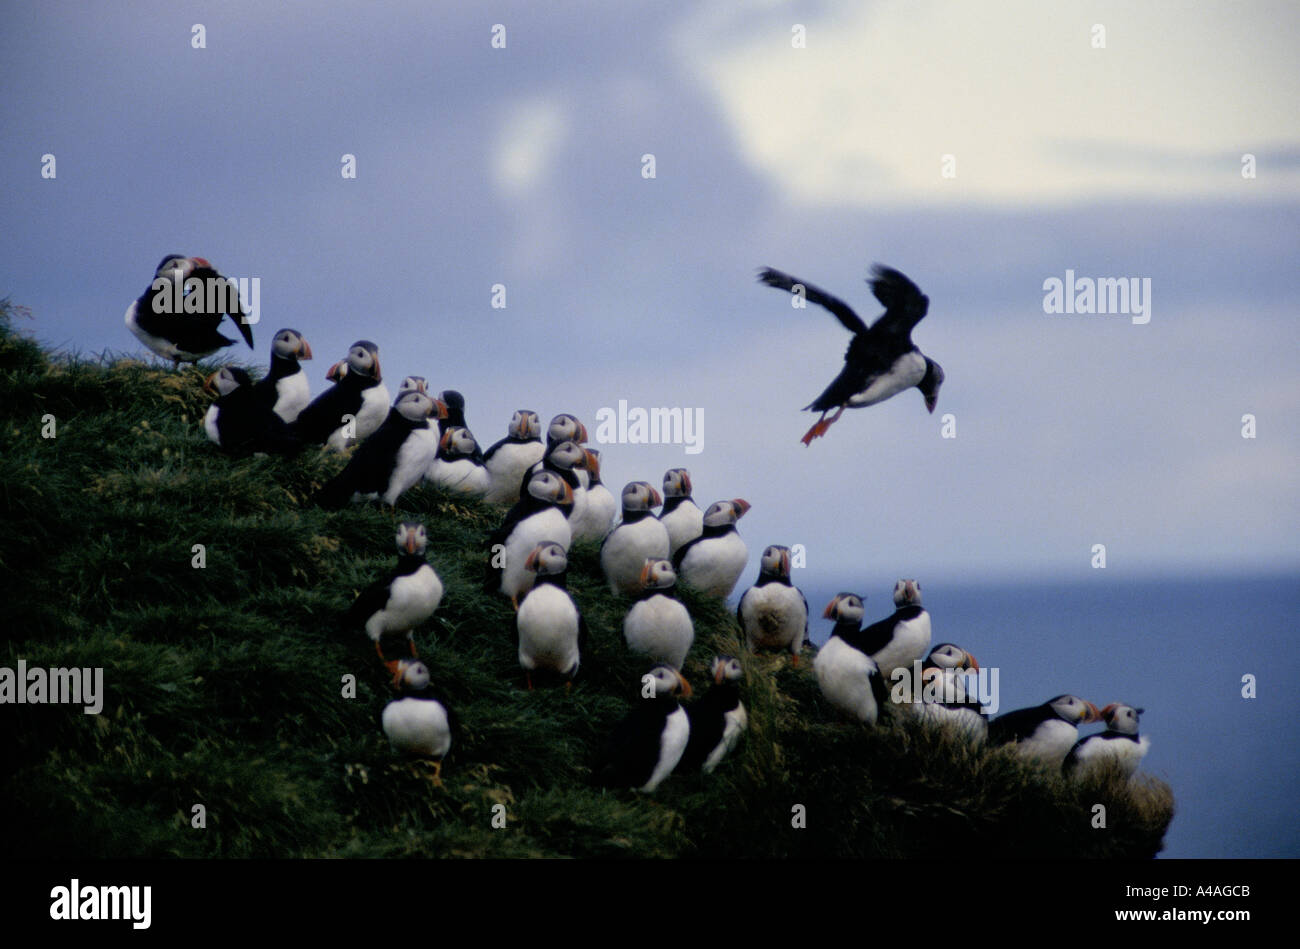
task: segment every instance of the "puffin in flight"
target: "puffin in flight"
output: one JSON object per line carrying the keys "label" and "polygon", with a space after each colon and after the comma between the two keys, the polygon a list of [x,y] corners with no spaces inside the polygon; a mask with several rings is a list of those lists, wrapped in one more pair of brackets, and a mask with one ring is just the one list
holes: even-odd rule
{"label": "puffin in flight", "polygon": [[822,417],[801,439],[805,446],[828,430],[846,408],[865,407],[887,399],[913,386],[921,389],[928,411],[933,412],[944,376],[941,366],[921,353],[911,340],[911,330],[927,314],[929,300],[910,279],[894,269],[876,265],[868,282],[875,296],[887,309],[870,327],[842,300],[802,280],[770,268],[761,269],[758,280],[767,285],[789,291],[829,310],[854,336],[845,355],[845,367],[832,382],[805,410],[821,411]]}

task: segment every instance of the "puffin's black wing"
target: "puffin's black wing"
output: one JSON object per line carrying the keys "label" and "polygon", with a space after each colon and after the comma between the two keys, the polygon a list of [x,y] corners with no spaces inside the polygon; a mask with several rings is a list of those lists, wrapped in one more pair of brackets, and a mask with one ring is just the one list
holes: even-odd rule
{"label": "puffin's black wing", "polygon": [[1040,706],[1008,712],[990,722],[988,740],[990,745],[994,745],[1015,742],[1029,737],[1044,720],[1044,709]]}
{"label": "puffin's black wing", "polygon": [[865,391],[877,377],[888,372],[902,351],[889,346],[881,346],[881,341],[873,332],[854,336],[845,354],[845,366],[828,387],[811,403],[805,409],[824,411],[843,405],[853,396]]}
{"label": "puffin's black wing", "polygon": [[900,272],[887,267],[876,265],[872,271],[872,276],[868,281],[874,295],[886,308],[886,312],[871,325],[872,335],[909,335],[911,330],[927,313],[929,300],[912,281]]}
{"label": "puffin's black wing", "polygon": [[799,591],[805,610],[805,627],[803,633],[803,640],[801,645],[810,645],[809,626],[809,614],[808,603],[806,597],[800,589]]}
{"label": "puffin's black wing", "polygon": [[349,628],[364,628],[365,623],[377,612],[386,607],[390,597],[390,587],[392,580],[391,576],[373,582],[363,590],[349,608],[345,616],[345,622]]}
{"label": "puffin's black wing", "polygon": [[390,413],[390,419],[360,445],[342,471],[328,482],[316,496],[317,503],[324,508],[336,510],[345,506],[354,492],[366,493],[386,491],[393,460],[402,441],[410,430],[404,426],[391,423],[395,411]]}
{"label": "puffin's black wing", "polygon": [[[209,313],[214,319],[212,326],[215,327],[224,313],[235,323],[251,350],[254,346],[251,325],[244,321],[245,314],[238,293],[237,285],[233,281],[226,278],[210,267],[197,267],[187,279],[198,279],[203,281],[205,293],[208,287],[218,285],[223,288],[223,301],[227,304]],[[209,280],[217,281],[210,285]]]}
{"label": "puffin's black wing", "polygon": [[897,620],[896,615],[891,615],[860,630],[854,638],[853,645],[869,655],[873,655],[889,644],[892,639]]}
{"label": "puffin's black wing", "polygon": [[305,407],[293,424],[298,437],[304,442],[317,445],[325,443],[331,434],[343,424],[342,415],[357,411],[355,391],[351,386],[345,385],[345,380],[339,382],[320,394]]}
{"label": "puffin's black wing", "polygon": [[859,316],[843,301],[813,285],[771,268],[763,268],[759,274],[759,280],[769,286],[793,292],[796,285],[804,287],[804,298],[825,308],[835,315],[844,327],[855,334],[865,334],[869,329]]}
{"label": "puffin's black wing", "polygon": [[615,729],[605,748],[598,776],[600,783],[610,788],[638,788],[648,781],[658,758],[663,728],[667,715],[676,709],[657,699],[637,699],[637,704]]}

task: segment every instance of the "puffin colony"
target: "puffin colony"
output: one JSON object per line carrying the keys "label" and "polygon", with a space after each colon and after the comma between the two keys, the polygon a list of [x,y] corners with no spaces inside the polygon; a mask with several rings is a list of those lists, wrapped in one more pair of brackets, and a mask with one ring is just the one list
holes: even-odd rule
{"label": "puffin colony", "polygon": [[[662,475],[662,493],[649,481],[630,481],[617,498],[600,480],[600,453],[587,447],[588,428],[571,413],[553,417],[542,440],[541,416],[530,408],[514,411],[503,436],[484,451],[466,423],[464,395],[452,389],[432,395],[424,377],[407,376],[392,398],[383,381],[378,344],[358,339],[324,375],[331,385],[314,397],[302,362],[314,357],[303,333],[286,327],[274,335],[268,370],[257,382],[243,369],[228,366],[211,375],[205,388],[215,396],[203,426],[213,444],[230,455],[298,453],[310,449],[349,454],[348,463],[311,501],[334,510],[374,501],[395,508],[401,496],[422,481],[502,508],[501,521],[483,543],[483,590],[513,604],[523,689],[550,682],[570,690],[583,669],[590,631],[567,588],[569,546],[576,540],[598,541],[608,596],[622,599],[625,648],[645,659],[645,675],[624,694],[630,709],[603,747],[596,780],[608,787],[650,793],[676,772],[713,773],[748,729],[743,686],[756,672],[743,656],[713,656],[710,687],[697,699],[680,671],[694,643],[694,623],[677,589],[725,602],[737,586],[749,555],[737,525],[752,506],[740,497],[695,504],[691,472],[677,467]],[[757,579],[740,597],[735,617],[745,653],[774,652],[796,667],[807,649],[822,696],[847,720],[871,727],[883,717],[916,717],[973,743],[1003,745],[1072,779],[1104,768],[1132,777],[1150,744],[1137,727],[1141,708],[1114,702],[1103,708],[1069,693],[990,719],[997,710],[997,669],[981,670],[973,655],[955,643],[932,643],[932,621],[916,578],[896,581],[891,614],[865,626],[865,594],[841,592],[823,610],[835,629],[820,650],[808,638],[809,603],[791,581],[791,548],[773,544],[764,550]],[[437,669],[420,660],[415,632],[437,612],[446,588],[428,556],[426,527],[408,520],[396,528],[396,564],[359,594],[342,623],[371,640],[395,696],[382,713],[382,727],[394,750],[440,787],[443,760],[455,744],[456,711],[438,696]],[[790,293],[796,309],[810,301],[832,313],[852,335],[840,374],[804,409],[821,413],[802,443],[824,436],[846,409],[869,407],[915,387],[932,413],[945,377],[942,368],[912,342],[911,332],[928,312],[929,298],[898,270],[876,265],[867,282],[885,312],[869,325],[839,298],[799,278],[765,267],[759,282]],[[252,349],[252,325],[237,291],[204,257],[164,256],[144,293],[127,308],[125,323],[138,340],[175,366],[201,359],[236,343],[217,331],[227,317]],[[633,408],[599,411],[597,440],[673,440],[693,455],[702,447],[702,417]],[[51,691],[20,662],[20,671],[0,669],[0,702],[85,700],[89,714],[102,705],[102,670],[53,670]],[[1100,721],[1107,729],[1080,739],[1077,726]]]}

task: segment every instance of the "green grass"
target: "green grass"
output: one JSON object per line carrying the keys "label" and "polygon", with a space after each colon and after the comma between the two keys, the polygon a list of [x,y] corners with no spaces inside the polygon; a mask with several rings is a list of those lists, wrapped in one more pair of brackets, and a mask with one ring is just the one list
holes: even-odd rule
{"label": "green grass", "polygon": [[[54,357],[12,329],[8,304],[0,306],[0,586],[7,621],[0,665],[103,667],[106,697],[98,717],[69,706],[5,705],[0,784],[7,852],[41,857],[535,857],[819,856],[1150,857],[1158,851],[1174,809],[1169,786],[1145,775],[1130,783],[1107,776],[1074,785],[1007,752],[982,750],[908,720],[869,729],[841,722],[819,695],[807,654],[798,669],[776,656],[745,656],[743,695],[752,723],[738,750],[709,778],[674,776],[651,797],[593,787],[594,756],[629,706],[648,663],[629,654],[620,634],[624,604],[605,590],[594,545],[578,545],[571,555],[570,586],[592,631],[575,688],[523,690],[509,604],[480,593],[485,539],[501,512],[423,487],[406,495],[397,513],[366,505],[330,514],[304,501],[343,464],[312,450],[296,460],[226,458],[202,433],[204,367],[173,371],[135,362]],[[460,719],[441,790],[389,749],[378,719],[391,694],[369,639],[340,620],[357,592],[394,561],[394,521],[422,519],[429,528],[429,557],[447,588],[440,611],[416,636],[438,693]],[[698,634],[684,673],[703,689],[714,652],[741,654],[734,617],[724,606],[687,597]],[[1107,828],[1092,828],[1096,803],[1107,806]],[[206,546],[206,568],[191,566],[195,543]],[[195,804],[206,809],[206,828],[190,827]],[[805,807],[806,827],[791,826],[795,805]],[[356,698],[342,697],[347,675],[356,676]],[[41,437],[50,415],[57,437]],[[502,804],[507,826],[492,827]]]}

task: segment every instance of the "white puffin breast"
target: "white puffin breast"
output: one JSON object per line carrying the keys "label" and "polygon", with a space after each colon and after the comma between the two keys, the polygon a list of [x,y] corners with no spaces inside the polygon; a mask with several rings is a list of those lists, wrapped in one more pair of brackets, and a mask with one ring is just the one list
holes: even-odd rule
{"label": "white puffin breast", "polygon": [[580,518],[571,517],[570,522],[573,528],[573,540],[601,540],[609,533],[618,509],[618,503],[609,490],[601,483],[587,489],[585,506]]}
{"label": "white puffin breast", "polygon": [[601,565],[614,593],[637,593],[640,586],[640,575],[646,559],[667,559],[669,545],[667,531],[659,520],[651,515],[630,524],[620,524],[607,537],[601,549]]}
{"label": "white puffin breast", "polygon": [[683,558],[679,572],[680,580],[699,591],[724,598],[730,594],[746,565],[748,558],[747,547],[736,531],[729,531],[723,535],[703,539],[694,544]]}
{"label": "white puffin breast", "polygon": [[435,700],[405,697],[389,703],[383,710],[381,721],[385,733],[395,749],[404,753],[441,759],[451,748],[451,736],[446,709]]}
{"label": "white puffin breast", "polygon": [[659,757],[648,782],[639,789],[644,792],[653,792],[657,787],[675,768],[685,751],[689,738],[689,720],[684,709],[679,706],[665,720],[660,740]]}
{"label": "white puffin breast", "polygon": [[706,774],[711,774],[722,760],[734,747],[740,736],[747,727],[747,714],[742,702],[736,708],[726,712],[724,716],[724,729],[722,738],[707,757],[702,767],[702,771]]}
{"label": "white puffin breast", "polygon": [[486,499],[493,503],[512,505],[519,500],[521,483],[525,472],[541,459],[545,452],[545,445],[538,440],[524,443],[508,442],[500,447],[485,463],[491,479],[491,488]]}
{"label": "white puffin breast", "polygon": [[384,501],[391,506],[395,505],[397,500],[402,494],[422,479],[436,455],[438,447],[436,429],[430,427],[413,429],[399,448],[384,496]]}
{"label": "white puffin breast", "polygon": [[868,656],[851,646],[838,636],[832,636],[815,657],[813,666],[820,688],[828,702],[842,712],[868,724],[876,724],[878,709],[871,685],[871,675],[877,673],[877,666]]}
{"label": "white puffin breast", "polygon": [[505,541],[504,566],[502,576],[501,591],[508,596],[517,596],[533,587],[536,575],[525,568],[527,557],[537,544],[547,541],[555,542],[567,551],[571,543],[571,531],[566,517],[558,507],[549,506],[530,515],[517,523]]}
{"label": "white puffin breast", "polygon": [[888,371],[874,380],[866,389],[850,398],[848,404],[852,407],[861,407],[871,405],[885,400],[900,392],[917,385],[924,378],[927,368],[924,357],[918,351],[910,351],[898,357]]}
{"label": "white puffin breast", "polygon": [[742,596],[739,607],[748,646],[752,651],[755,647],[788,649],[795,655],[799,655],[807,623],[807,608],[801,593],[793,587],[773,582],[758,586],[753,586]]}
{"label": "white puffin breast", "polygon": [[273,411],[284,421],[292,423],[310,402],[310,385],[306,373],[300,367],[297,371],[276,381],[277,399]]}
{"label": "white puffin breast", "polygon": [[486,468],[468,458],[462,458],[451,461],[436,458],[430,464],[427,475],[429,481],[438,486],[472,496],[482,497],[488,493],[491,485],[491,478]]}
{"label": "white puffin breast", "polygon": [[1042,722],[1031,735],[1017,744],[1021,752],[1038,758],[1058,769],[1078,738],[1077,727],[1067,722],[1055,718]]}
{"label": "white puffin breast", "polygon": [[686,606],[674,598],[659,593],[634,604],[624,618],[624,634],[628,647],[635,652],[647,655],[657,662],[666,663],[678,669],[682,667],[694,639],[693,623]]}
{"label": "white puffin breast", "polygon": [[220,440],[219,431],[217,425],[217,420],[219,412],[219,408],[215,403],[208,408],[205,415],[204,422],[205,431],[211,441],[220,446]]}
{"label": "white puffin breast", "polygon": [[578,639],[580,625],[578,611],[568,593],[548,582],[533,587],[520,605],[517,617],[519,636],[519,659],[521,666],[529,670],[540,668],[566,673],[579,663]]}
{"label": "white puffin breast", "polygon": [[894,671],[899,668],[911,669],[913,661],[924,657],[931,643],[931,624],[928,612],[923,611],[913,618],[896,624],[890,642],[872,656],[885,680],[889,681]]}
{"label": "white puffin breast", "polygon": [[439,577],[430,565],[424,563],[412,574],[396,578],[390,586],[390,595],[386,606],[367,621],[366,628],[372,639],[378,640],[383,633],[405,632],[413,629],[433,615],[443,597],[443,586]]}
{"label": "white puffin breast", "polygon": [[703,512],[692,500],[688,499],[682,502],[671,511],[661,516],[660,520],[665,526],[668,532],[670,541],[670,555],[675,553],[682,546],[700,535],[703,530]]}
{"label": "white puffin breast", "polygon": [[1124,774],[1130,777],[1135,773],[1142,759],[1149,749],[1149,740],[1143,735],[1136,741],[1125,738],[1104,739],[1099,736],[1091,736],[1083,741],[1076,753],[1077,764],[1076,769],[1079,774],[1100,766],[1105,762],[1118,762]]}

